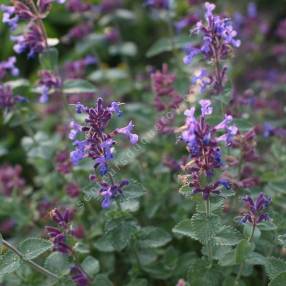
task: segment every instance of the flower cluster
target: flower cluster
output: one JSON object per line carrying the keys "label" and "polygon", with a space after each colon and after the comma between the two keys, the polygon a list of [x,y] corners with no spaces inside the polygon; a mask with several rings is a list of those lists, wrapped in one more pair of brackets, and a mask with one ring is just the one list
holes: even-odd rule
{"label": "flower cluster", "polygon": [[231,125],[232,121],[232,115],[225,115],[224,120],[215,126],[210,126],[207,122],[206,117],[212,114],[213,109],[210,100],[200,100],[199,102],[201,106],[201,115],[197,120],[195,116],[195,106],[185,111],[186,119],[185,125],[179,129],[183,132],[180,138],[187,145],[187,149],[190,155],[190,161],[183,167],[190,175],[192,179],[190,185],[193,189],[193,193],[202,193],[204,199],[208,199],[210,194],[212,193],[219,194],[221,185],[227,189],[231,188],[229,182],[225,179],[218,179],[215,183],[205,186],[201,186],[201,175],[211,178],[214,174],[214,170],[222,167],[223,163],[219,143],[224,142],[228,147],[232,144],[234,136],[236,135],[238,130],[235,125]]}
{"label": "flower cluster", "polygon": [[[75,146],[75,150],[71,152],[71,160],[74,165],[76,165],[83,159],[87,157],[93,159],[95,171],[97,171],[101,177],[109,173],[108,162],[113,159],[113,147],[116,143],[114,137],[119,134],[126,135],[132,144],[136,144],[138,141],[138,136],[132,132],[134,126],[131,120],[126,127],[116,129],[108,133],[106,129],[114,113],[120,116],[122,113],[117,102],[113,102],[108,106],[104,106],[102,98],[97,99],[96,107],[92,108],[85,106],[79,103],[75,105],[77,113],[83,113],[87,115],[83,126],[74,121],[72,121],[70,125],[71,129],[68,137],[73,141],[73,145]],[[110,199],[116,197],[121,192],[121,188],[126,184],[122,184],[117,185],[113,183],[110,187],[103,184],[100,193],[103,197],[103,206],[106,207],[110,205]],[[77,139],[80,134],[85,135],[81,141]],[[92,180],[96,181],[96,175],[91,175]]]}
{"label": "flower cluster", "polygon": [[21,166],[17,165],[15,167],[7,165],[8,166],[5,165],[0,167],[0,193],[4,194],[6,196],[10,196],[14,190],[18,189],[22,189],[25,185],[25,181],[24,180],[21,176],[22,170]]}
{"label": "flower cluster", "polygon": [[265,195],[264,193],[260,193],[258,197],[257,197],[255,201],[249,196],[245,196],[243,199],[244,205],[246,209],[246,212],[244,212],[242,217],[240,221],[242,223],[249,223],[255,226],[261,222],[265,221],[269,221],[270,219],[269,215],[263,211],[268,207],[271,202],[271,198],[266,196]]}
{"label": "flower cluster", "polygon": [[186,54],[184,61],[185,64],[190,64],[195,56],[199,55],[203,55],[207,60],[212,62],[214,66],[214,74],[206,74],[206,72],[201,72],[198,76],[194,77],[193,81],[196,82],[204,79],[202,87],[208,85],[212,85],[216,93],[221,93],[224,80],[225,79],[226,67],[221,67],[220,62],[228,56],[233,48],[236,48],[240,46],[240,40],[236,39],[237,33],[233,28],[230,20],[231,19],[213,15],[213,10],[215,9],[215,5],[207,2],[205,5],[205,23],[198,21],[193,31],[195,33],[202,35],[203,39],[202,45],[195,46],[191,44],[186,46],[185,50]]}
{"label": "flower cluster", "polygon": [[159,132],[164,133],[169,133],[173,131],[173,129],[171,126],[174,120],[175,116],[174,112],[179,106],[183,100],[181,96],[174,88],[174,84],[176,80],[176,76],[168,71],[168,64],[163,64],[162,71],[158,70],[151,74],[152,89],[155,95],[154,105],[158,112],[167,112],[173,110],[172,116],[166,117],[168,116],[163,116],[157,121],[156,125]]}
{"label": "flower cluster", "polygon": [[58,226],[59,227],[46,226],[45,229],[47,233],[48,236],[52,242],[54,251],[58,251],[65,254],[71,254],[72,252],[72,248],[68,245],[67,240],[67,235],[69,234],[74,236],[73,231],[73,229],[70,223],[72,221],[74,214],[74,210],[70,209],[65,209],[61,211],[57,209],[53,209],[50,211],[50,215],[52,219]]}
{"label": "flower cluster", "polygon": [[17,30],[18,24],[20,20],[29,21],[24,32],[11,35],[11,39],[14,43],[14,52],[19,53],[28,52],[28,57],[31,58],[37,54],[42,52],[47,45],[47,40],[46,33],[42,24],[41,19],[45,18],[49,12],[51,1],[44,0],[38,1],[37,5],[30,4],[32,3],[15,0],[12,6],[1,5],[0,9],[3,13],[3,22],[10,27],[11,31]]}

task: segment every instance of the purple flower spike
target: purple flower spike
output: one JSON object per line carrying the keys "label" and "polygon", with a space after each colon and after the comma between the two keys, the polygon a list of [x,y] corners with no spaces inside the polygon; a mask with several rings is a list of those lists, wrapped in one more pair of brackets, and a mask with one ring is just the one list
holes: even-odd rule
{"label": "purple flower spike", "polygon": [[269,215],[263,211],[268,207],[271,202],[271,198],[266,196],[265,195],[264,193],[260,193],[256,200],[254,201],[250,196],[246,196],[242,199],[244,203],[245,209],[246,207],[246,212],[244,212],[242,217],[241,219],[241,223],[250,223],[255,226],[261,222],[265,221],[269,221],[270,219]]}
{"label": "purple flower spike", "polygon": [[138,141],[138,135],[133,133],[132,134],[133,127],[134,129],[134,125],[131,120],[128,125],[125,127],[117,129],[117,131],[118,133],[126,135],[129,139],[131,144],[136,144]]}

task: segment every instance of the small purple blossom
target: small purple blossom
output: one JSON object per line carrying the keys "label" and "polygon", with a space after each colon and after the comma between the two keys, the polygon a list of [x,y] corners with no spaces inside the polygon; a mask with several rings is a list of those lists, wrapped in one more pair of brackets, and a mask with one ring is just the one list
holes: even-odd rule
{"label": "small purple blossom", "polygon": [[16,57],[10,57],[5,61],[0,62],[0,79],[4,78],[5,76],[8,72],[13,76],[18,76],[19,74],[19,69],[15,66],[16,62]]}
{"label": "small purple blossom", "polygon": [[268,208],[268,207],[271,202],[271,198],[266,196],[265,195],[264,193],[260,193],[256,199],[255,201],[249,196],[245,196],[243,199],[244,205],[246,209],[246,212],[244,212],[242,217],[240,221],[242,223],[249,223],[255,226],[261,222],[270,220],[270,218],[268,214],[263,211]]}
{"label": "small purple blossom", "polygon": [[87,286],[91,283],[89,283],[89,279],[87,275],[80,266],[75,265],[71,267],[70,272],[71,277],[74,283],[78,286]]}
{"label": "small purple blossom", "polygon": [[41,103],[45,103],[47,102],[49,98],[49,94],[52,89],[56,89],[60,87],[61,86],[61,82],[60,78],[50,71],[44,70],[45,71],[41,71],[40,74],[39,87],[41,94],[39,101]]}
{"label": "small purple blossom", "polygon": [[124,194],[122,188],[127,185],[129,184],[128,180],[123,180],[118,184],[112,184],[104,183],[106,182],[101,183],[101,188],[99,191],[100,196],[102,196],[103,197],[102,202],[102,208],[109,208],[113,199],[115,199]]}
{"label": "small purple blossom", "polygon": [[11,39],[14,43],[14,51],[19,54],[24,52],[27,51],[28,53],[28,58],[32,58],[37,54],[42,52],[46,46],[46,40],[41,29],[38,24],[34,23],[36,22],[31,22],[28,26],[27,30],[23,35],[13,36],[10,37]]}
{"label": "small purple blossom", "polygon": [[156,9],[169,9],[170,7],[170,5],[169,0],[145,0],[145,3],[146,5]]}
{"label": "small purple blossom", "polygon": [[131,120],[127,126],[122,128],[116,129],[116,132],[120,134],[123,134],[129,138],[131,144],[137,144],[138,140],[138,135],[133,133],[132,134],[133,127],[134,129],[134,125]]}
{"label": "small purple blossom", "polygon": [[0,11],[4,13],[3,14],[2,22],[5,24],[13,31],[17,28],[19,19],[19,16],[15,14],[16,10],[17,9],[13,6],[7,6],[2,4],[1,6],[0,4]]}

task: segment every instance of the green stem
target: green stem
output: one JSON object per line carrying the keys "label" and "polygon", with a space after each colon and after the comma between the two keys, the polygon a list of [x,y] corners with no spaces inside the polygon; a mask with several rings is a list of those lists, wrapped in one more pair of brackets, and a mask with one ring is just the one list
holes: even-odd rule
{"label": "green stem", "polygon": [[256,226],[255,222],[253,225],[251,234],[249,238],[248,237],[248,241],[249,243],[252,239],[253,238]]}
{"label": "green stem", "polygon": [[[208,253],[210,264],[211,267],[212,263],[212,246],[210,241],[208,241],[206,246],[207,246]],[[211,206],[210,199],[207,199],[206,202],[206,216],[209,217],[211,216]]]}
{"label": "green stem", "polygon": [[241,274],[243,270],[244,264],[242,263],[241,262],[240,267],[235,280],[234,282],[234,286],[238,286],[239,284],[238,285],[240,278]]}
{"label": "green stem", "polygon": [[25,258],[25,255],[21,252],[15,247],[7,241],[3,239],[2,240],[3,245],[4,245],[12,251],[18,256],[25,262],[29,264],[38,271],[47,276],[49,276],[56,279],[59,279],[59,277],[55,274],[44,268],[32,260],[30,259]]}
{"label": "green stem", "polygon": [[[238,286],[239,284],[238,285],[240,278],[241,274],[243,270],[244,265],[242,262],[240,265],[239,272],[237,274],[234,284],[234,286]],[[252,238],[253,238],[256,226],[255,222],[253,225],[251,234],[248,239],[248,242],[251,242]]]}

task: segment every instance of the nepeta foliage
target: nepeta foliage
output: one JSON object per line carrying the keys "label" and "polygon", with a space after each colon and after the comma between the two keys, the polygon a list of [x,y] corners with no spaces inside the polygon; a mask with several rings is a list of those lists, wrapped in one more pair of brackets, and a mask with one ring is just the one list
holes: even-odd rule
{"label": "nepeta foliage", "polygon": [[65,285],[88,286],[134,285],[191,286],[275,286],[286,285],[286,227],[284,219],[285,202],[286,139],[284,98],[285,86],[285,17],[280,4],[244,1],[207,3],[197,0],[174,1],[170,0],[93,0],[7,0],[0,4],[1,23],[0,80],[0,285],[7,286]]}

